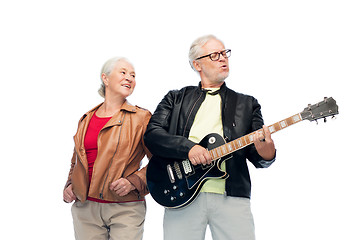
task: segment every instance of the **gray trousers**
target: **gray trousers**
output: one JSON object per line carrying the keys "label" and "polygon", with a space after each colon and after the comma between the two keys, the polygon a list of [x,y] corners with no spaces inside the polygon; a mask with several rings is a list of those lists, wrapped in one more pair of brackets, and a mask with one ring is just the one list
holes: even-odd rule
{"label": "gray trousers", "polygon": [[188,206],[184,208],[176,209],[165,209],[164,220],[164,240],[204,240],[207,226],[209,225],[213,240],[255,240],[255,233],[253,217],[250,206],[250,199],[237,197],[232,197],[218,194],[208,193],[200,193],[197,199]]}

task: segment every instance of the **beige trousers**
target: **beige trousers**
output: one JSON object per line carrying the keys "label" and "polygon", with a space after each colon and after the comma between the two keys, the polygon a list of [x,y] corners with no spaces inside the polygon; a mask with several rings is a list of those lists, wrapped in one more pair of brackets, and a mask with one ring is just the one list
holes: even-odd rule
{"label": "beige trousers", "polygon": [[107,239],[116,240],[141,240],[143,235],[146,210],[146,205],[145,201],[124,203],[99,203],[91,201],[82,202],[78,201],[72,205],[72,213],[76,240],[109,240]]}

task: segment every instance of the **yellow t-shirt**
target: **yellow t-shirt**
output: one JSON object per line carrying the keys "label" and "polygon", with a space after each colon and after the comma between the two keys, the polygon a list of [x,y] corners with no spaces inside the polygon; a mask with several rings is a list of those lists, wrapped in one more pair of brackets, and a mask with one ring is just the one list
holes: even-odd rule
{"label": "yellow t-shirt", "polygon": [[[211,95],[207,93],[205,99],[201,105],[195,117],[194,122],[190,130],[189,136],[189,140],[198,143],[207,135],[211,133],[216,133],[223,136],[223,128],[221,114],[221,98],[219,94]],[[225,190],[225,179],[210,179],[202,186],[201,192],[209,192],[213,193],[224,194]],[[209,88],[210,92],[214,92],[220,88]],[[225,162],[222,162],[221,169],[225,170]]]}

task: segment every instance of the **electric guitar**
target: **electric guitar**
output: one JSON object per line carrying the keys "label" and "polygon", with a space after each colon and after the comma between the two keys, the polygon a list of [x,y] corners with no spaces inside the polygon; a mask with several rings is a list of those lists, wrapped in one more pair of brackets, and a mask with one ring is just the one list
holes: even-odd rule
{"label": "electric guitar", "polygon": [[[208,150],[213,160],[211,164],[207,165],[194,165],[187,159],[182,160],[176,159],[169,159],[153,156],[148,164],[146,176],[148,188],[154,200],[161,205],[168,208],[179,208],[187,206],[196,199],[204,183],[210,179],[224,179],[228,177],[227,173],[220,169],[221,163],[231,157],[231,153],[246,147],[253,143],[255,132],[264,130],[260,129],[251,133],[227,143],[219,134],[212,133],[204,137],[199,144]],[[331,97],[313,105],[309,104],[303,111],[269,126],[269,130],[271,134],[304,120],[315,121],[322,118],[326,121],[326,117],[333,116],[338,114],[338,107],[334,99]]]}

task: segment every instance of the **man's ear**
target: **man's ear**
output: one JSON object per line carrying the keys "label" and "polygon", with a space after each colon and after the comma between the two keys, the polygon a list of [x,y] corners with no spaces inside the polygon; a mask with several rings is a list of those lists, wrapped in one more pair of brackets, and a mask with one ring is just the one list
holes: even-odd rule
{"label": "man's ear", "polygon": [[193,65],[195,70],[199,72],[201,72],[201,67],[199,63],[197,62],[199,61],[193,60]]}

